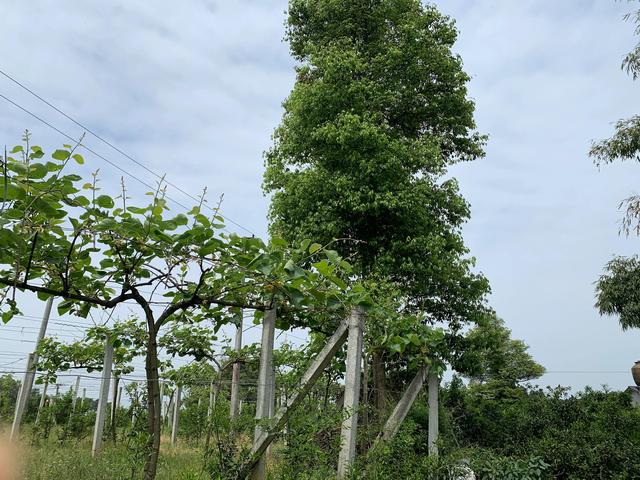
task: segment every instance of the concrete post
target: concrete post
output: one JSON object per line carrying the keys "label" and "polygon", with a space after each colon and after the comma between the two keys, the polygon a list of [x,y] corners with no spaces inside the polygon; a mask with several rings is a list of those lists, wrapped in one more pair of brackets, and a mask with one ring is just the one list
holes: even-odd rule
{"label": "concrete post", "polygon": [[110,420],[113,425],[116,414],[117,403],[118,391],[119,379],[117,376],[113,376],[112,381],[111,390],[112,394],[111,405]]}
{"label": "concrete post", "polygon": [[429,455],[438,456],[438,448],[437,444],[439,433],[439,408],[438,404],[439,400],[439,386],[440,380],[436,372],[429,372],[428,381],[428,445]]}
{"label": "concrete post", "polygon": [[100,451],[102,444],[105,418],[107,410],[109,393],[109,386],[113,361],[113,346],[108,335],[105,339],[105,349],[103,367],[98,404],[96,415],[92,448],[92,456],[96,456]]}
{"label": "concrete post", "polygon": [[215,392],[214,381],[211,381],[210,385],[209,396],[209,401],[207,413],[207,420],[211,419],[213,412],[215,401]]}
{"label": "concrete post", "polygon": [[384,441],[390,440],[396,433],[409,412],[414,402],[421,390],[427,378],[429,367],[422,367],[415,376],[385,424],[379,440]]}
{"label": "concrete post", "polygon": [[[21,424],[31,393],[36,371],[35,367],[38,361],[38,354],[35,352],[28,356],[26,367],[15,408],[14,418],[10,435],[10,440],[16,438],[19,433]],[[36,348],[41,342],[45,335],[53,303],[53,296],[46,301],[45,310],[39,331],[36,343]]]}
{"label": "concrete post", "polygon": [[164,406],[164,381],[160,381],[160,395],[159,393],[160,399],[160,411],[161,425],[164,421],[164,417],[165,413]]}
{"label": "concrete post", "polygon": [[82,409],[84,407],[84,403],[86,396],[86,388],[83,388],[82,395],[80,403],[80,408]]}
{"label": "concrete post", "polygon": [[257,463],[268,447],[282,429],[286,427],[290,415],[302,401],[321,375],[337,352],[343,345],[347,337],[348,329],[348,322],[343,320],[337,329],[303,375],[300,381],[299,389],[289,397],[285,396],[284,406],[278,411],[273,420],[274,427],[272,431],[266,432],[262,432],[259,438],[254,443],[251,450],[251,457],[247,463],[241,469],[237,478],[245,478],[246,475]]}
{"label": "concrete post", "polygon": [[[239,413],[240,391],[240,363],[236,360],[232,367],[232,377],[230,403],[230,418],[232,419],[236,418]],[[240,316],[236,331],[234,349],[235,355],[238,356],[241,350],[242,346],[243,322],[242,316]]]}
{"label": "concrete post", "polygon": [[35,364],[37,361],[37,356],[35,353],[31,353],[28,357],[26,372],[25,371],[17,399],[13,423],[10,435],[10,439],[13,440],[18,436],[21,424],[28,402],[31,390],[30,385],[32,385],[35,377]]}
{"label": "concrete post", "polygon": [[[273,372],[273,355],[276,315],[276,307],[265,311],[263,321],[261,350],[258,377],[257,400],[255,417],[258,423],[255,428],[254,441],[258,440],[263,431],[260,424],[264,419],[268,419],[273,411],[273,396],[272,392]],[[266,477],[266,466],[267,460],[263,454],[256,464],[252,472],[252,480],[264,480]]]}
{"label": "concrete post", "polygon": [[171,427],[173,423],[173,410],[174,401],[176,393],[176,389],[174,389],[174,390],[169,397],[169,401],[167,405],[167,423],[168,427]]}
{"label": "concrete post", "polygon": [[79,374],[76,378],[76,380],[75,387],[73,392],[72,407],[72,413],[74,413],[76,409],[77,401],[79,397],[79,392],[81,376],[80,378]]}
{"label": "concrete post", "polygon": [[345,386],[344,409],[346,416],[341,428],[341,448],[339,456],[337,476],[339,480],[346,478],[355,459],[360,388],[362,355],[364,319],[365,314],[361,307],[355,307],[350,314],[345,379]]}
{"label": "concrete post", "polygon": [[172,422],[171,445],[175,446],[177,439],[179,422],[179,418],[181,398],[182,386],[177,386],[175,392],[175,397]]}
{"label": "concrete post", "polygon": [[38,408],[36,419],[36,425],[39,421],[41,412],[45,404],[47,395],[48,384],[48,380],[45,380],[43,386],[39,403]]}

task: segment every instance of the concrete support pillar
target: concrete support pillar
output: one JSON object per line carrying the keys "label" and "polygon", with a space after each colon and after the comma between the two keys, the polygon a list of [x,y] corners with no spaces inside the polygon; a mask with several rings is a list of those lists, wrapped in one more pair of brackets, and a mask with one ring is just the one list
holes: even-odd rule
{"label": "concrete support pillar", "polygon": [[279,432],[285,428],[291,414],[303,400],[322,374],[333,358],[338,350],[342,347],[347,337],[348,329],[348,321],[343,321],[331,337],[303,375],[300,381],[298,389],[289,397],[285,395],[284,403],[273,419],[274,430],[261,432],[260,436],[254,443],[251,450],[251,457],[247,463],[243,466],[239,473],[237,478],[245,478],[248,472],[252,470]]}
{"label": "concrete support pillar", "polygon": [[114,351],[113,346],[109,337],[105,338],[105,349],[99,399],[94,430],[92,449],[92,456],[95,457],[100,450],[102,445],[104,426],[109,397],[109,387],[113,361],[113,355]]}
{"label": "concrete support pillar", "polygon": [[48,385],[48,380],[45,380],[44,384],[43,385],[37,413],[36,420],[36,424],[38,423],[40,418],[41,412],[45,404],[47,395]]}
{"label": "concrete support pillar", "polygon": [[76,378],[76,380],[75,387],[73,391],[72,408],[72,413],[74,413],[76,409],[77,401],[79,397],[79,392],[81,376],[80,378],[79,374]]}
{"label": "concrete support pillar", "polygon": [[[276,308],[265,311],[263,322],[261,350],[258,380],[256,412],[256,419],[259,425],[256,425],[254,438],[255,442],[259,439],[263,431],[260,422],[271,417],[273,410],[273,401],[274,397],[272,392],[273,386],[273,353],[275,332],[276,312]],[[252,474],[252,480],[264,480],[266,477],[266,469],[267,459],[263,454],[254,467]]]}
{"label": "concrete support pillar", "polygon": [[[233,419],[237,417],[239,413],[240,395],[240,370],[241,364],[237,361],[235,361],[232,367],[232,377],[230,403],[230,418]],[[242,315],[240,315],[236,331],[234,349],[235,355],[238,356],[241,350],[242,346],[243,322]]]}
{"label": "concrete support pillar", "polygon": [[343,422],[341,432],[341,448],[339,456],[337,476],[339,480],[346,478],[355,459],[359,402],[360,396],[361,370],[363,347],[364,312],[361,307],[355,307],[349,316],[349,325],[345,380],[344,412],[346,416]]}
{"label": "concrete support pillar", "polygon": [[207,419],[210,420],[213,414],[215,402],[216,400],[215,390],[215,386],[214,381],[211,381],[210,385],[209,394],[209,400],[207,412]]}
{"label": "concrete support pillar", "polygon": [[31,385],[33,384],[35,377],[35,364],[37,361],[37,356],[34,352],[28,355],[27,368],[24,374],[18,396],[16,401],[16,405],[12,427],[10,435],[10,439],[13,440],[18,436],[22,420],[28,404],[28,400],[31,392]]}
{"label": "concrete support pillar", "polygon": [[396,406],[385,424],[384,428],[379,440],[384,441],[390,440],[397,432],[410,410],[414,402],[421,390],[427,378],[429,367],[422,367],[418,372]]}
{"label": "concrete support pillar", "polygon": [[171,441],[171,445],[176,446],[179,424],[179,417],[181,404],[181,400],[182,386],[177,386],[175,392],[175,396],[173,408],[172,424]]}
{"label": "concrete support pillar", "polygon": [[[22,420],[27,407],[36,373],[36,367],[38,360],[38,354],[35,352],[28,356],[25,372],[16,403],[15,411],[10,436],[11,441],[18,436]],[[36,348],[45,336],[53,303],[53,296],[46,301],[45,310],[41,323],[36,343]]]}
{"label": "concrete support pillar", "polygon": [[430,371],[428,378],[428,443],[429,455],[438,456],[438,448],[437,444],[439,433],[439,388],[440,380],[436,372]]}

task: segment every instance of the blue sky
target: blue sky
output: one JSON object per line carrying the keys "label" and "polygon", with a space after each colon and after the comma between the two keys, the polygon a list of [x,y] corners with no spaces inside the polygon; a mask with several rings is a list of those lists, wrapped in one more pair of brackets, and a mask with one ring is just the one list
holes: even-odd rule
{"label": "blue sky", "polygon": [[[637,191],[638,165],[614,165],[598,170],[587,157],[590,141],[610,134],[613,121],[640,112],[636,85],[619,69],[621,60],[634,43],[631,25],[621,19],[632,5],[625,2],[576,0],[492,0],[443,0],[435,4],[455,18],[461,34],[456,48],[472,78],[469,92],[476,102],[479,131],[488,134],[487,158],[452,169],[472,207],[472,219],[465,228],[465,239],[493,287],[491,303],[517,337],[527,341],[535,358],[553,372],[589,371],[593,373],[549,373],[539,383],[569,385],[580,388],[587,384],[622,388],[632,381],[628,369],[640,355],[638,332],[621,332],[615,319],[599,317],[593,307],[593,284],[607,260],[615,254],[633,254],[638,240],[618,237],[618,201]],[[0,67],[131,155],[194,195],[206,185],[214,203],[224,193],[223,213],[258,235],[265,235],[268,200],[261,193],[262,155],[282,114],[281,103],[294,83],[293,63],[283,39],[285,0],[113,2],[30,1],[8,0],[0,6],[3,41],[0,45]],[[32,130],[34,141],[51,151],[66,140],[0,98],[0,139],[9,146],[19,142],[23,129]],[[0,92],[76,138],[83,130],[46,107],[6,79],[0,77]],[[0,358],[0,366],[28,351],[33,331],[18,331],[18,319],[11,330],[0,330],[0,348],[16,354]],[[147,172],[90,137],[84,142],[143,181],[153,181]],[[120,172],[88,154],[84,172],[100,168],[105,190],[119,183]],[[140,198],[145,189],[133,179],[126,180],[132,196]],[[27,315],[39,316],[43,306],[30,301],[24,309]],[[179,192],[168,192],[180,202],[190,202]],[[258,339],[258,329],[251,330],[249,339]]]}

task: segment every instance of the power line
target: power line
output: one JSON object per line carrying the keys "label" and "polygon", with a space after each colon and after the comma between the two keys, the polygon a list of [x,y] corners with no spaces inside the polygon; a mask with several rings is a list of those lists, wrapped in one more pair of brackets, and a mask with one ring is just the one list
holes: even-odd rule
{"label": "power line", "polygon": [[[15,102],[4,95],[0,93],[0,98],[1,98],[13,105],[34,118],[74,143],[79,143],[79,140],[69,135],[24,107]],[[123,173],[150,189],[155,191],[154,187],[143,181],[100,154],[89,147],[85,145],[80,145],[80,146],[98,157]],[[187,207],[172,199],[167,197],[183,208],[187,210],[189,209]]]}
{"label": "power line", "polygon": [[[196,197],[177,185],[169,181],[164,177],[160,175],[113,144],[99,135],[82,123],[78,121],[60,109],[4,71],[0,68],[0,73],[8,79],[75,124],[90,134],[146,171],[191,199],[199,203],[201,200]],[[215,212],[221,217],[252,235],[256,235],[250,230],[232,219],[221,214],[215,209],[205,204],[206,207]],[[12,103],[22,109],[22,108],[13,102]],[[25,109],[23,110],[32,115],[33,115]],[[5,96],[4,99],[10,101]]]}

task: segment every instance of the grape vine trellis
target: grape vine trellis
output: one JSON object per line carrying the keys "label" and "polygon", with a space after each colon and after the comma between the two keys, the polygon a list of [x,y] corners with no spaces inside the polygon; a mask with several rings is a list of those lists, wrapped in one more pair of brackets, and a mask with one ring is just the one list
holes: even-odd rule
{"label": "grape vine trellis", "polygon": [[[130,205],[125,191],[115,197],[100,193],[96,179],[83,184],[80,176],[65,171],[70,162],[85,163],[76,146],[65,145],[46,160],[43,149],[31,144],[26,134],[23,143],[4,155],[0,169],[0,311],[4,323],[20,312],[16,299],[16,291],[34,292],[40,298],[59,297],[58,314],[71,313],[85,318],[93,308],[112,309],[125,302],[135,302],[140,307],[146,328],[145,373],[148,380],[158,379],[158,336],[162,328],[174,325],[193,325],[210,320],[217,328],[233,321],[235,308],[253,309],[258,320],[277,303],[278,307],[278,327],[285,329],[295,325],[326,331],[333,330],[350,306],[369,303],[365,288],[349,281],[350,265],[334,251],[308,240],[294,247],[274,238],[268,244],[259,239],[223,233],[223,218],[214,213],[211,217],[202,214],[204,198],[186,214],[170,215],[162,182],[149,194],[150,202],[142,206]],[[144,479],[155,479],[160,446],[160,397],[158,381],[147,381],[148,437]]]}

